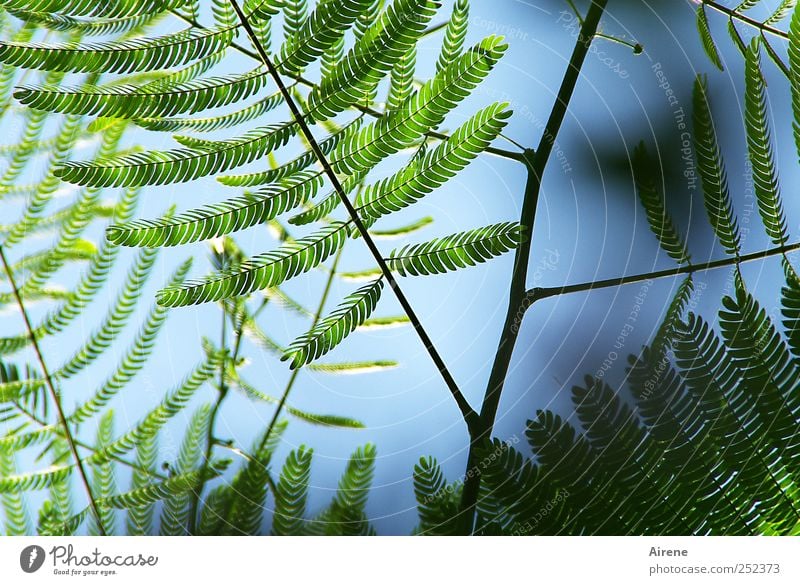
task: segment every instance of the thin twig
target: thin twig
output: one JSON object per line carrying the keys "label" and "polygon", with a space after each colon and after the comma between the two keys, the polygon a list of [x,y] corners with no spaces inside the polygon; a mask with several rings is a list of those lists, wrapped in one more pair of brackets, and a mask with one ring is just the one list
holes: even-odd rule
{"label": "thin twig", "polygon": [[336,174],[309,127],[303,115],[252,27],[235,0],[229,0],[264,64],[278,87],[296,122],[350,216],[351,220],[359,232],[386,280],[413,326],[453,397],[471,434],[478,430],[478,416],[461,392],[456,382],[412,307],[361,219],[346,194]]}
{"label": "thin twig", "polygon": [[701,0],[702,3],[710,8],[728,16],[733,19],[736,19],[750,26],[784,39],[788,39],[788,33],[747,16],[737,12],[735,10],[722,5],[712,0]]}
{"label": "thin twig", "polygon": [[34,331],[32,324],[26,310],[14,277],[4,251],[4,247],[0,243],[0,259],[7,276],[33,346],[50,394],[51,399],[55,405],[59,422],[63,428],[65,438],[74,459],[87,495],[92,513],[96,521],[99,533],[102,537],[106,535],[101,516],[98,509],[85,468],[78,452],[75,440],[71,432],[62,407],[59,395],[55,388],[54,384]]}
{"label": "thin twig", "polygon": [[630,284],[682,275],[708,271],[725,267],[737,266],[742,263],[750,262],[776,256],[784,256],[789,253],[800,249],[800,242],[735,257],[726,258],[701,264],[690,264],[676,268],[646,273],[557,287],[543,288],[539,287],[528,290],[526,297],[528,301],[521,306],[527,308],[536,301],[555,296],[622,286]]}

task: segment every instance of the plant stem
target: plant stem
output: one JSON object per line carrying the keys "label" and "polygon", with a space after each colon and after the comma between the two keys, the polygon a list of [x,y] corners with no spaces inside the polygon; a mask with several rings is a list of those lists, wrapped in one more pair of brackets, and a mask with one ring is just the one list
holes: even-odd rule
{"label": "plant stem", "polygon": [[788,253],[800,249],[800,242],[735,257],[726,258],[701,264],[690,264],[676,268],[646,273],[558,287],[529,289],[526,296],[527,302],[523,302],[523,308],[529,307],[533,302],[550,297],[614,287],[651,280],[661,279],[686,274],[709,271],[720,268],[733,266],[738,267],[740,264],[775,256],[784,256]]}
{"label": "plant stem", "polygon": [[78,452],[75,440],[70,429],[63,410],[58,392],[57,392],[28,315],[19,290],[7,259],[2,245],[0,245],[0,259],[17,303],[44,377],[52,400],[55,406],[59,422],[63,429],[65,437],[74,460],[87,495],[90,507],[98,528],[98,532],[102,536],[107,535],[91,487],[85,468]]}
{"label": "plant stem", "polygon": [[361,219],[346,194],[336,174],[306,122],[306,118],[299,109],[295,101],[241,9],[235,0],[229,0],[257,52],[279,89],[294,118],[331,183],[346,209],[353,223],[362,237],[383,275],[409,319],[448,388],[460,411],[471,436],[478,430],[478,415],[468,403],[435,346],[423,326]]}
{"label": "plant stem", "polygon": [[[262,451],[273,432],[278,420],[302,367],[296,367],[292,372],[260,444],[257,455]],[[337,268],[343,251],[343,247],[337,253],[332,264],[321,298],[312,320],[310,330],[313,330],[319,322],[323,313],[334,280],[337,272]]]}
{"label": "plant stem", "polygon": [[732,9],[722,5],[712,0],[701,0],[702,4],[732,18],[740,21],[763,32],[771,34],[784,39],[788,39],[788,33],[742,14],[739,13]]}
{"label": "plant stem", "polygon": [[528,166],[528,175],[520,221],[527,233],[528,238],[516,251],[506,318],[501,335],[480,413],[480,432],[472,437],[469,448],[464,484],[459,514],[464,533],[471,534],[474,529],[476,507],[480,482],[477,451],[480,444],[491,436],[505,380],[507,376],[519,330],[518,312],[526,297],[526,284],[531,248],[542,178],[564,119],[589,49],[598,29],[601,18],[608,0],[593,0],[583,23],[566,72],[538,147],[535,151],[526,151],[525,155]]}

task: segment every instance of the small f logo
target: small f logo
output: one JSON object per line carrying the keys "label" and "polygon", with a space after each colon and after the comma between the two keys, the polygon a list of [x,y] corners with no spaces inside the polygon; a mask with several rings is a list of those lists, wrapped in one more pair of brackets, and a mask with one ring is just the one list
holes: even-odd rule
{"label": "small f logo", "polygon": [[23,549],[20,555],[20,565],[22,570],[27,573],[33,573],[39,570],[45,561],[45,552],[43,548],[37,545],[31,545]]}

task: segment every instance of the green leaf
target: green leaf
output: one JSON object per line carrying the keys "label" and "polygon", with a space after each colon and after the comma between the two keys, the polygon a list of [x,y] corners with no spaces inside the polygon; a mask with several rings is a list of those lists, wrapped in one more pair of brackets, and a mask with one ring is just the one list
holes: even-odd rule
{"label": "green leaf", "polygon": [[338,375],[358,375],[383,371],[396,368],[399,366],[398,362],[389,360],[373,360],[366,361],[335,363],[312,363],[306,366],[307,369],[316,372]]}
{"label": "green leaf", "polygon": [[122,33],[137,29],[151,22],[157,18],[150,14],[140,14],[117,18],[102,18],[80,19],[60,14],[11,9],[7,12],[15,17],[26,22],[39,25],[50,30],[65,31],[69,32],[73,31],[88,36],[103,36]]}
{"label": "green leaf", "polygon": [[[158,454],[158,444],[157,435],[149,438],[137,445],[135,467],[133,471],[131,483],[131,492],[153,485],[153,478],[157,477],[156,465]],[[131,536],[140,535],[153,535],[153,517],[155,510],[155,501],[147,504],[130,508],[127,517],[127,534]]]}
{"label": "green leaf", "polygon": [[96,162],[70,162],[58,169],[57,175],[66,181],[96,187],[158,185],[189,181],[240,166],[253,161],[287,143],[296,132],[296,126],[291,123],[262,127],[251,131],[238,138],[225,141],[206,141],[202,147],[140,153]]}
{"label": "green leaf", "polygon": [[173,391],[166,395],[154,409],[150,411],[130,430],[113,442],[96,451],[90,457],[90,461],[98,464],[131,451],[139,443],[153,436],[173,417],[184,408],[195,393],[205,382],[211,378],[218,369],[221,358],[217,355],[210,355],[205,361],[195,368],[191,375],[186,378],[182,384]]}
{"label": "green leaf", "polygon": [[395,0],[378,18],[374,25],[358,40],[348,53],[312,91],[308,97],[308,115],[317,120],[327,119],[345,110],[366,93],[371,91],[411,47],[415,45],[441,3],[431,0]]}
{"label": "green leaf", "polygon": [[667,254],[681,264],[690,264],[690,256],[683,241],[665,207],[664,199],[659,191],[655,178],[657,174],[650,159],[645,146],[642,142],[635,150],[633,160],[633,171],[638,190],[640,200],[645,209],[650,228]]}
{"label": "green leaf", "polygon": [[289,1],[284,6],[287,39],[278,52],[277,67],[288,74],[297,73],[323,55],[325,51],[335,44],[369,6],[372,0],[320,0],[314,10],[307,18],[303,17],[306,10],[306,2]]}
{"label": "green leaf", "polygon": [[[111,498],[116,491],[116,483],[114,465],[108,460],[93,466],[92,483],[92,496],[100,500]],[[107,448],[113,441],[114,433],[114,412],[110,408],[102,417],[98,426],[96,445],[97,450]],[[110,508],[98,507],[99,517],[104,531],[108,534],[114,534],[116,529],[116,516]],[[89,531],[91,535],[97,536],[102,533],[96,518],[92,516]]]}
{"label": "green leaf", "polygon": [[446,69],[460,54],[463,48],[467,33],[469,21],[469,0],[456,0],[453,10],[447,24],[440,54],[437,60],[437,72]]}
{"label": "green leaf", "polygon": [[291,360],[291,368],[295,369],[316,360],[330,351],[338,345],[371,315],[379,302],[383,286],[383,279],[378,279],[347,296],[343,302],[327,317],[323,319],[310,331],[300,336],[291,343],[281,360]]}
{"label": "green leaf", "polygon": [[154,14],[176,9],[186,4],[188,0],[115,0],[111,2],[99,3],[92,0],[2,0],[2,7],[9,10],[26,10],[34,12],[59,13],[71,16],[87,16],[111,18],[126,17],[138,14]]}
{"label": "green leaf", "polygon": [[[365,425],[360,421],[347,417],[336,415],[312,413],[296,408],[288,404],[284,403],[283,411],[299,419],[312,424],[327,427],[358,429],[365,428]],[[278,398],[263,393],[258,390],[251,384],[247,382],[236,374],[231,377],[236,381],[236,385],[250,398],[256,400],[272,404],[277,404],[281,402]]]}
{"label": "green leaf", "polygon": [[714,40],[711,34],[704,3],[697,7],[697,17],[696,21],[698,30],[704,50],[711,61],[720,71],[724,71],[720,56]]}
{"label": "green leaf", "polygon": [[727,253],[738,256],[740,252],[740,236],[738,224],[733,214],[726,173],[718,145],[715,126],[712,118],[705,79],[698,76],[694,86],[694,112],[695,152],[697,157],[698,171],[702,179],[705,206],[712,227]]}
{"label": "green leaf", "polygon": [[273,517],[272,533],[276,535],[297,535],[301,534],[305,524],[304,518],[307,500],[313,450],[302,446],[288,454],[282,469],[275,496],[275,511]]}
{"label": "green leaf", "polygon": [[262,67],[245,73],[219,77],[212,77],[172,84],[159,83],[151,86],[121,85],[110,87],[84,86],[71,88],[53,85],[38,87],[22,86],[13,92],[16,99],[34,109],[86,115],[125,118],[149,118],[175,115],[181,113],[194,113],[211,108],[225,106],[237,102],[255,94],[268,83],[269,77]]}
{"label": "green leaf", "polygon": [[200,29],[190,28],[180,32],[150,39],[116,40],[104,43],[48,45],[37,43],[0,42],[0,62],[21,68],[68,72],[123,73],[150,71],[182,65],[188,62],[203,58],[223,50],[233,41],[233,29]]}
{"label": "green leaf", "polygon": [[349,174],[370,169],[389,155],[414,144],[428,132],[443,122],[447,114],[466,98],[493,69],[508,47],[500,37],[491,36],[487,38],[458,58],[387,114],[341,143],[333,155],[332,163],[337,170]]}
{"label": "green leaf", "polygon": [[190,281],[181,287],[165,288],[158,292],[157,300],[160,305],[171,307],[198,304],[247,294],[253,291],[274,287],[317,266],[343,246],[348,234],[348,223],[334,222],[334,223],[305,238],[287,243],[277,250],[255,256],[245,261],[235,269],[218,272],[202,280]]}
{"label": "green leaf", "polygon": [[415,159],[396,174],[364,188],[356,207],[361,217],[371,223],[383,216],[387,215],[411,205],[443,184],[464,168],[490,145],[491,141],[500,134],[511,114],[506,108],[507,104],[497,103],[479,111],[453,133],[449,138],[419,160]]}
{"label": "green leaf", "polygon": [[123,246],[143,246],[152,247],[175,246],[222,236],[264,223],[291,209],[298,207],[313,197],[322,185],[322,176],[317,172],[312,173],[304,172],[293,175],[282,184],[266,187],[254,193],[248,193],[216,204],[212,204],[167,218],[152,220],[138,220],[122,225],[112,225],[107,230],[107,236],[110,241]]}
{"label": "green leaf", "polygon": [[283,102],[282,94],[277,93],[269,96],[241,109],[217,116],[202,118],[193,117],[181,118],[158,117],[154,118],[136,118],[133,123],[149,130],[170,132],[183,131],[210,132],[231,127],[256,119],[280,106]]}
{"label": "green leaf", "polygon": [[[211,406],[203,405],[195,411],[183,436],[177,460],[171,468],[173,472],[179,475],[194,471],[200,461],[207,436],[211,413]],[[190,493],[181,492],[165,497],[160,519],[160,535],[167,535],[182,536],[188,534],[188,527],[190,512]]]}
{"label": "green leaf", "polygon": [[390,268],[403,276],[421,276],[444,273],[479,264],[516,248],[525,238],[522,228],[519,224],[508,222],[476,229],[432,240],[423,244],[407,245],[400,249],[392,252],[387,262]]}

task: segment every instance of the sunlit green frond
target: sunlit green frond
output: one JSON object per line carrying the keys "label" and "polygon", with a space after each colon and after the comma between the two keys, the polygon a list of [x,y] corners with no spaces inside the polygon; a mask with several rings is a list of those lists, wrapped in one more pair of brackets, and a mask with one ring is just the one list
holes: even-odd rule
{"label": "sunlit green frond", "polygon": [[395,0],[380,15],[369,31],[360,38],[347,54],[311,92],[308,98],[308,114],[317,120],[329,118],[346,109],[356,102],[367,92],[371,91],[412,46],[414,46],[440,4],[432,0]]}
{"label": "sunlit green frond", "polygon": [[0,478],[0,494],[18,492],[23,492],[44,489],[63,481],[71,474],[73,467],[60,465],[48,468],[41,471],[34,471],[10,475]]}
{"label": "sunlit green frond", "polygon": [[[300,1],[290,0],[284,4],[287,39],[278,52],[277,67],[288,73],[297,73],[320,57],[341,38],[368,6],[372,0],[320,0],[311,14],[306,18],[300,19],[301,12],[305,12],[305,0]],[[296,10],[302,5],[302,11]]]}
{"label": "sunlit green frond", "polygon": [[501,132],[511,114],[506,108],[506,104],[497,103],[478,112],[454,132],[449,138],[419,160],[414,160],[396,174],[366,187],[362,192],[356,207],[360,215],[366,220],[374,220],[409,206],[433,191],[455,175],[486,149],[489,145]]}
{"label": "sunlit green frond", "polygon": [[301,535],[305,522],[306,502],[307,500],[313,450],[302,446],[288,454],[282,469],[275,496],[275,510],[273,516],[272,533],[276,535]]}
{"label": "sunlit green frond", "polygon": [[205,57],[220,51],[229,45],[234,36],[232,29],[202,29],[190,28],[180,32],[151,39],[116,40],[104,43],[48,45],[39,43],[26,43],[0,42],[0,62],[8,65],[29,69],[71,72],[97,72],[124,73],[149,71],[179,66],[191,61]]}
{"label": "sunlit green frond", "polygon": [[795,11],[792,17],[788,35],[789,40],[788,47],[788,54],[791,71],[789,78],[791,90],[791,96],[793,117],[792,122],[793,134],[798,155],[800,157],[800,11]]}
{"label": "sunlit green frond", "polygon": [[452,13],[445,29],[445,34],[440,54],[437,60],[437,71],[443,70],[459,56],[463,48],[467,33],[469,22],[469,0],[456,0]]}
{"label": "sunlit green frond", "polygon": [[318,362],[307,365],[306,368],[311,371],[337,375],[358,375],[379,372],[399,367],[399,363],[391,360],[371,360],[367,361],[346,362],[334,363],[326,363]]}
{"label": "sunlit green frond", "polygon": [[255,94],[269,82],[268,75],[261,67],[243,74],[204,78],[166,87],[159,84],[150,88],[131,85],[116,85],[112,87],[63,87],[54,85],[38,87],[21,86],[13,93],[16,99],[34,109],[97,116],[129,118],[148,118],[198,112],[207,109],[232,104]]}
{"label": "sunlit green frond", "polygon": [[[14,536],[30,534],[31,530],[30,520],[25,503],[23,499],[21,491],[8,491],[0,495],[0,502],[4,515],[4,534],[8,536]],[[17,474],[17,468],[14,453],[0,444],[0,477],[9,477]]]}
{"label": "sunlit green frond", "polygon": [[99,3],[92,0],[2,0],[2,7],[11,10],[24,10],[33,12],[56,13],[72,16],[85,16],[111,18],[126,17],[138,14],[155,14],[179,8],[189,0],[116,0],[111,2]]}
{"label": "sunlit green frond", "polygon": [[[222,176],[217,178],[221,183],[228,186],[257,186],[269,184],[286,178],[307,168],[316,162],[316,156],[311,150],[284,164],[273,169],[240,175]],[[363,118],[358,118],[352,122],[346,125],[337,132],[319,143],[320,149],[327,157],[337,145],[357,131],[361,126]]]}
{"label": "sunlit green frond", "polygon": [[414,88],[414,78],[416,67],[417,51],[416,47],[411,47],[402,57],[392,70],[388,97],[386,104],[386,108],[390,110],[396,109],[402,105],[412,93]]}
{"label": "sunlit green frond", "polygon": [[57,375],[61,378],[69,377],[75,374],[97,358],[103,351],[107,349],[118,335],[135,309],[141,290],[148,278],[158,254],[156,250],[145,250],[140,253],[130,270],[124,285],[120,291],[114,304],[109,310],[102,324],[58,371]]}
{"label": "sunlit green frond", "polygon": [[261,527],[268,487],[271,480],[269,466],[277,442],[273,437],[272,441],[258,439],[252,455],[248,456],[247,461],[234,477],[230,487],[232,493],[227,512],[225,516],[226,524],[223,530],[223,534],[241,535],[255,535],[259,533]]}
{"label": "sunlit green frond", "polygon": [[297,173],[279,184],[263,188],[258,191],[229,199],[221,203],[209,205],[170,217],[156,220],[136,220],[126,224],[109,226],[106,233],[109,240],[119,245],[156,247],[173,246],[204,240],[236,232],[252,226],[265,223],[288,210],[298,207],[313,197],[321,186],[323,181],[321,175],[316,173]]}
{"label": "sunlit green frond", "polygon": [[[359,429],[366,427],[363,423],[357,420],[348,417],[336,415],[312,413],[294,407],[284,403],[284,411],[290,415],[305,422],[315,425],[327,427]],[[252,385],[237,375],[231,377],[235,380],[238,387],[251,399],[272,404],[278,404],[280,399],[263,393],[258,390]]]}
{"label": "sunlit green frond", "polygon": [[159,304],[170,307],[204,303],[246,294],[253,291],[277,286],[283,282],[313,268],[321,263],[342,247],[348,236],[348,223],[335,222],[306,238],[286,243],[277,250],[252,257],[235,269],[216,273],[209,276],[202,280],[190,281],[180,288],[167,288],[159,291],[157,298]]}
{"label": "sunlit green frond", "polygon": [[368,444],[359,448],[352,454],[345,471],[340,479],[337,492],[328,509],[307,524],[305,530],[310,534],[343,535],[366,535],[372,533],[372,529],[365,517],[364,510],[368,497],[374,473],[374,465],[377,454],[376,448],[372,444]]}
{"label": "sunlit green frond", "polygon": [[[67,417],[70,422],[79,423],[99,412],[107,405],[144,366],[147,359],[153,352],[158,334],[166,319],[168,311],[162,307],[155,304],[149,313],[113,372],[91,396],[77,407]],[[192,264],[191,258],[181,264],[174,273],[169,281],[169,285],[177,285],[183,282]]]}
{"label": "sunlit green frond", "polygon": [[[158,447],[157,434],[139,443],[136,448],[135,467],[132,474],[131,485],[131,491],[136,491],[152,485],[157,474],[156,466],[158,454]],[[127,534],[132,536],[137,535],[150,535],[154,534],[153,519],[155,508],[155,501],[150,503],[130,508],[127,515]]]}
{"label": "sunlit green frond", "polygon": [[404,276],[421,276],[444,273],[480,264],[516,248],[525,238],[522,228],[518,223],[501,223],[440,238],[434,239],[422,244],[408,245],[393,251],[387,261],[390,269]]}
{"label": "sunlit green frond", "polygon": [[699,76],[694,83],[694,143],[698,169],[702,182],[705,207],[712,227],[727,253],[738,256],[740,252],[740,235],[738,223],[734,215],[727,181],[727,177],[717,140],[716,130],[711,113],[706,81]]}
{"label": "sunlit green frond", "polygon": [[16,10],[12,9],[7,11],[21,20],[45,27],[49,30],[68,31],[75,31],[87,36],[95,35],[100,36],[123,33],[140,27],[155,20],[152,14],[137,14],[125,17],[115,18],[76,18],[59,14],[43,12],[33,12],[25,10]]}
{"label": "sunlit green frond", "polygon": [[388,240],[401,238],[412,234],[432,224],[434,221],[433,217],[427,216],[409,224],[403,225],[398,227],[378,230],[370,230],[370,235],[376,239],[383,239]]}
{"label": "sunlit green frond", "polygon": [[451,63],[395,109],[341,143],[332,156],[335,169],[348,174],[369,169],[389,155],[414,144],[426,133],[441,124],[447,114],[466,98],[491,71],[504,53],[507,47],[502,38],[493,36],[487,38]]}
{"label": "sunlit green frond", "polygon": [[283,0],[281,4],[284,17],[284,27],[283,29],[285,37],[290,38],[298,34],[306,19],[308,12],[308,0]]}
{"label": "sunlit green frond", "polygon": [[297,130],[294,124],[285,124],[262,127],[249,132],[238,138],[225,141],[208,141],[204,148],[190,148],[167,151],[153,151],[93,162],[69,162],[56,172],[64,180],[75,183],[100,187],[117,186],[161,185],[168,183],[185,182],[240,166],[253,161],[287,143]]}
{"label": "sunlit green frond", "polygon": [[781,0],[781,2],[769,17],[764,21],[765,25],[772,25],[781,21],[794,9],[797,4],[797,0]]}
{"label": "sunlit green frond", "polygon": [[[125,510],[138,507],[145,507],[169,497],[186,493],[191,491],[201,479],[212,479],[222,474],[230,463],[230,460],[218,460],[203,469],[171,477],[138,489],[96,500],[97,505],[100,510],[111,510],[118,509]],[[91,509],[87,507],[63,523],[54,523],[47,527],[45,533],[51,535],[73,533],[89,514]]]}
{"label": "sunlit green frond", "polygon": [[635,149],[632,163],[634,176],[636,182],[640,200],[645,209],[648,221],[652,231],[667,254],[681,264],[686,264],[690,262],[690,257],[685,244],[666,209],[664,200],[656,181],[657,174],[643,142]]}
{"label": "sunlit green frond", "polygon": [[135,118],[134,123],[149,130],[170,132],[179,131],[209,132],[231,127],[252,120],[257,119],[264,114],[274,109],[283,103],[282,96],[278,94],[274,94],[238,110],[217,116],[202,118],[193,117],[183,118]]}
{"label": "sunlit green frond", "polygon": [[341,304],[327,317],[323,319],[310,331],[300,336],[291,343],[282,359],[291,361],[291,368],[297,368],[314,361],[337,346],[372,314],[380,299],[383,283],[382,279],[378,279],[347,296]]}

